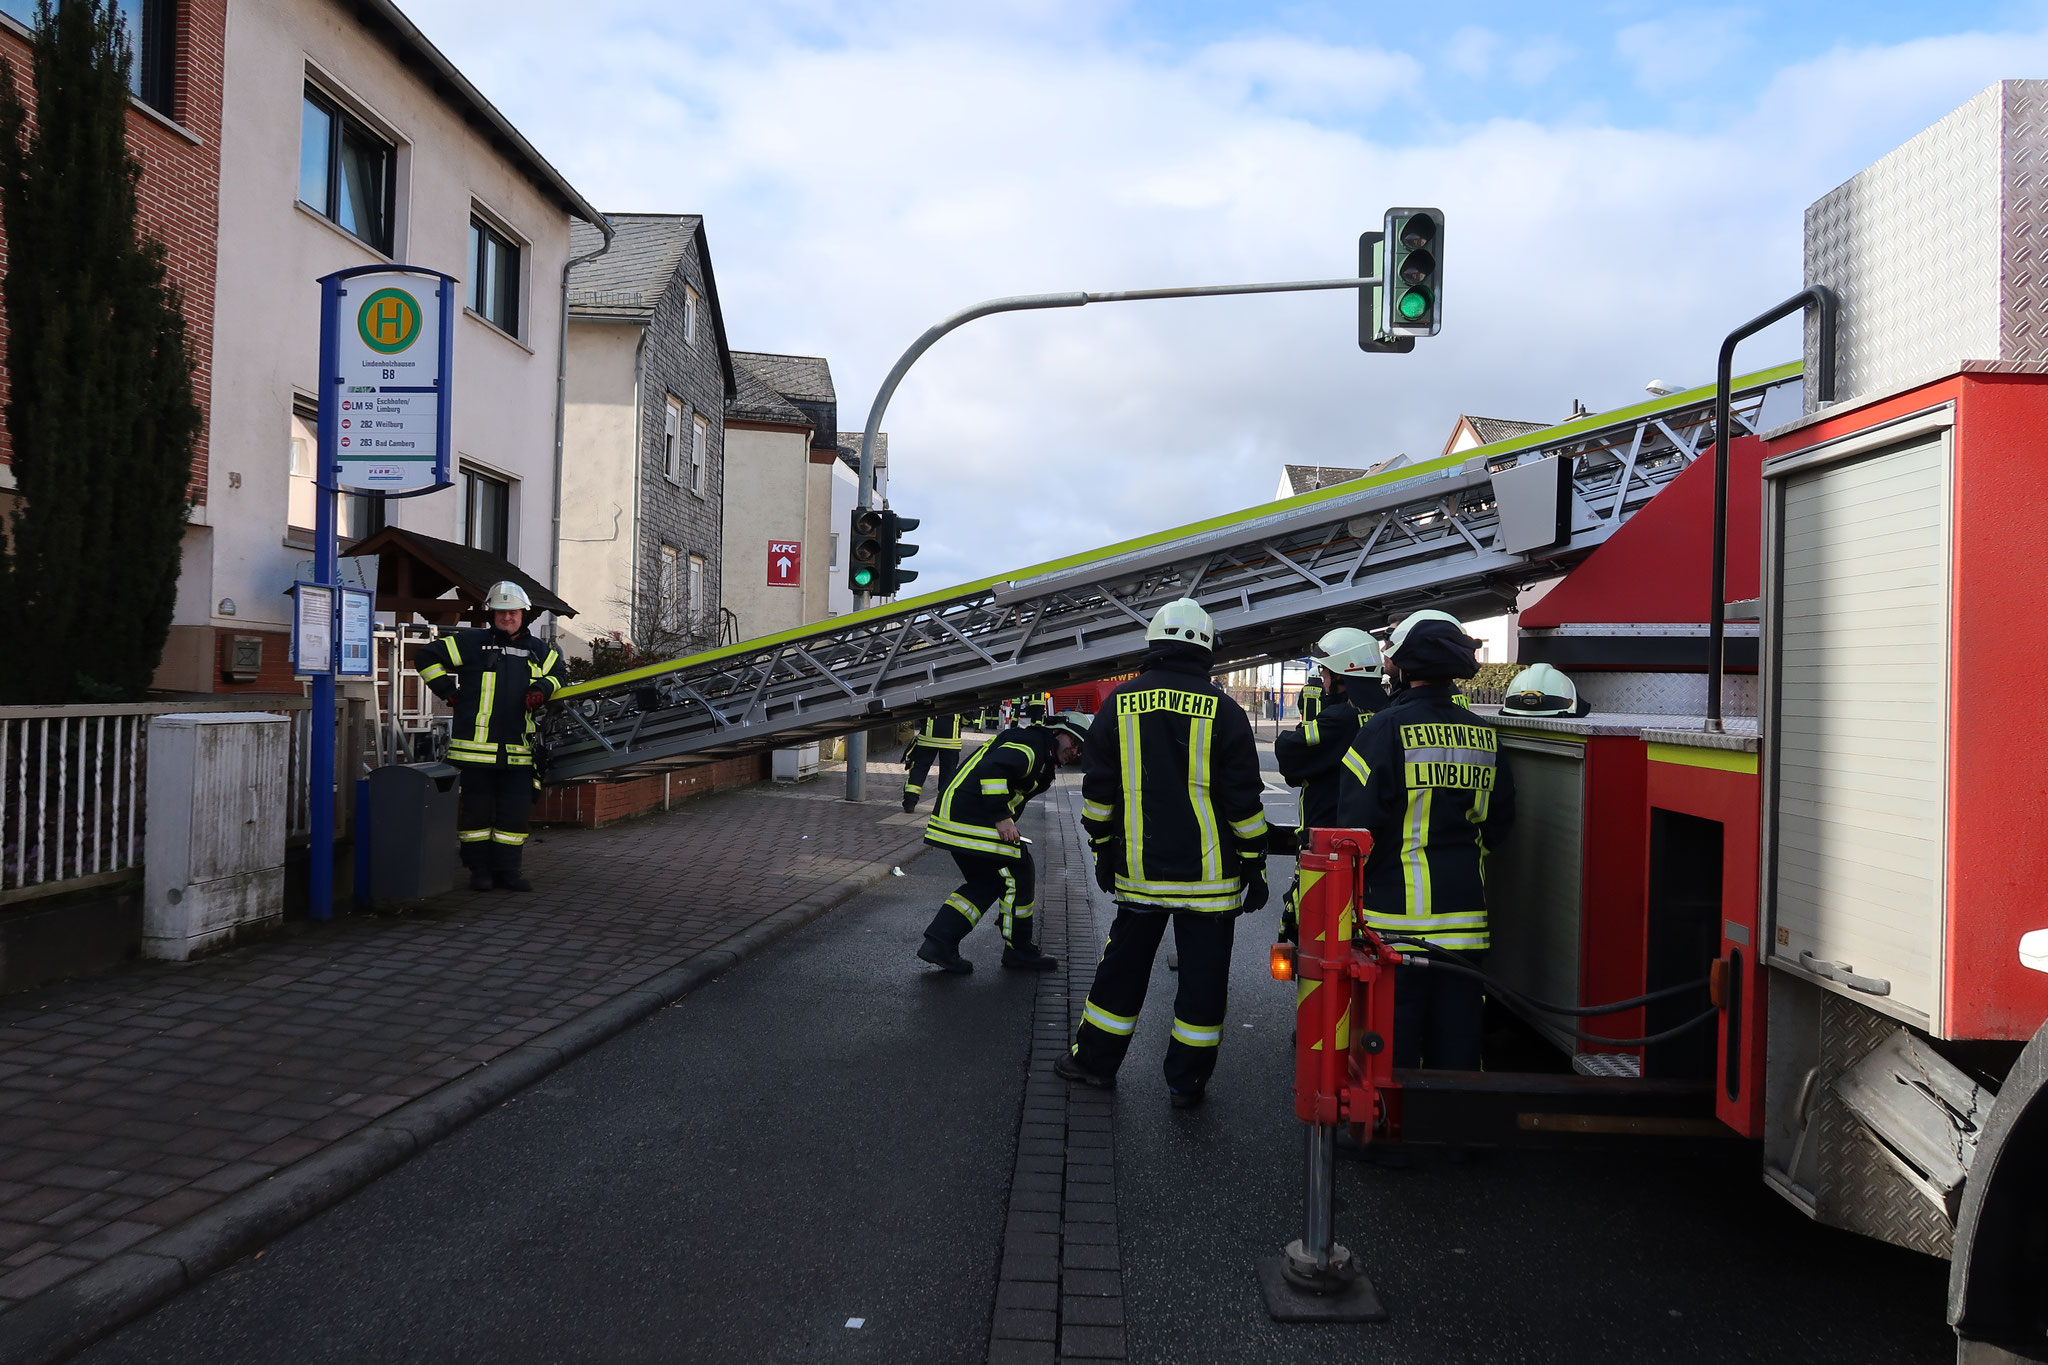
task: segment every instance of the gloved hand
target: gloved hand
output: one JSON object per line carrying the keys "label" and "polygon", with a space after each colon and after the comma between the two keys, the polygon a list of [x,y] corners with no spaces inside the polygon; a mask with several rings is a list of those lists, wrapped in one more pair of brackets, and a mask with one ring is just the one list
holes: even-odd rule
{"label": "gloved hand", "polygon": [[1099,889],[1107,893],[1114,891],[1115,881],[1115,868],[1110,858],[1106,856],[1098,856],[1095,861],[1095,880]]}
{"label": "gloved hand", "polygon": [[1262,863],[1245,870],[1243,875],[1246,891],[1241,910],[1246,913],[1256,912],[1267,904],[1269,899],[1269,890],[1266,878],[1266,869]]}
{"label": "gloved hand", "polygon": [[524,698],[526,708],[530,711],[541,709],[547,702],[550,696],[546,690],[538,686],[528,688]]}

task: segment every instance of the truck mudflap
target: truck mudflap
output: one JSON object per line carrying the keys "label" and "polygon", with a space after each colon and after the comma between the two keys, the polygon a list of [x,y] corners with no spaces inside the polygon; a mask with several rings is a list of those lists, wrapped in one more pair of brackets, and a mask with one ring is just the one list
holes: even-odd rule
{"label": "truck mudflap", "polygon": [[1958,1365],[2001,1365],[2009,1361],[2048,1362],[2048,1096],[2048,1022],[2026,1046],[2001,1087],[1981,1131],[1956,1220],[1947,1319],[1958,1334]]}

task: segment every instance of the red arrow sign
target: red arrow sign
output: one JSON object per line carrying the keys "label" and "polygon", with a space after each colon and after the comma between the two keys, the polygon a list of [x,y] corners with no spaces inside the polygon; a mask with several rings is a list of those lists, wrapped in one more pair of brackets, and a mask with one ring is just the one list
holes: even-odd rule
{"label": "red arrow sign", "polygon": [[771,540],[768,545],[767,576],[766,581],[768,586],[799,586],[801,581],[802,542],[798,541],[783,541]]}

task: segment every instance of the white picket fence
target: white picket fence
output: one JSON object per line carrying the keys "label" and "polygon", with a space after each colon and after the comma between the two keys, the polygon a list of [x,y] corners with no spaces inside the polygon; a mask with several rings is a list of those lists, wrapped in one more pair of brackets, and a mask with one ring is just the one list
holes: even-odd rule
{"label": "white picket fence", "polygon": [[293,731],[289,754],[287,827],[291,835],[304,835],[309,828],[307,744],[310,733],[310,702],[298,699],[219,699],[209,701],[100,706],[0,707],[0,904],[125,879],[141,867],[146,806],[148,726],[152,716],[197,712],[260,711],[290,716]]}

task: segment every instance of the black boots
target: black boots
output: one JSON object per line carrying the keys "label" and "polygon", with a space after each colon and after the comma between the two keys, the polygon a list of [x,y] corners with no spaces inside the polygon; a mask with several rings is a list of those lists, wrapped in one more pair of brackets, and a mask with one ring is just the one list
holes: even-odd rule
{"label": "black boots", "polygon": [[1031,943],[1020,947],[1006,945],[1002,957],[1002,965],[1006,968],[1035,971],[1049,971],[1057,968],[1059,964],[1057,959],[1044,953]]}
{"label": "black boots", "polygon": [[484,892],[492,890],[494,886],[494,880],[492,875],[489,871],[480,868],[471,870],[469,882],[470,889],[475,892]]}
{"label": "black boots", "polygon": [[973,964],[965,959],[958,953],[957,946],[928,935],[917,950],[917,957],[951,974],[967,974],[973,972]]}
{"label": "black boots", "polygon": [[1057,1057],[1053,1066],[1056,1074],[1067,1081],[1099,1089],[1114,1089],[1116,1081],[1114,1076],[1104,1076],[1086,1069],[1069,1053]]}
{"label": "black boots", "polygon": [[497,888],[511,892],[524,893],[533,891],[532,884],[517,871],[499,871],[493,874],[493,880]]}
{"label": "black boots", "polygon": [[902,809],[905,814],[914,813],[917,806],[918,796],[906,793],[902,799]]}

